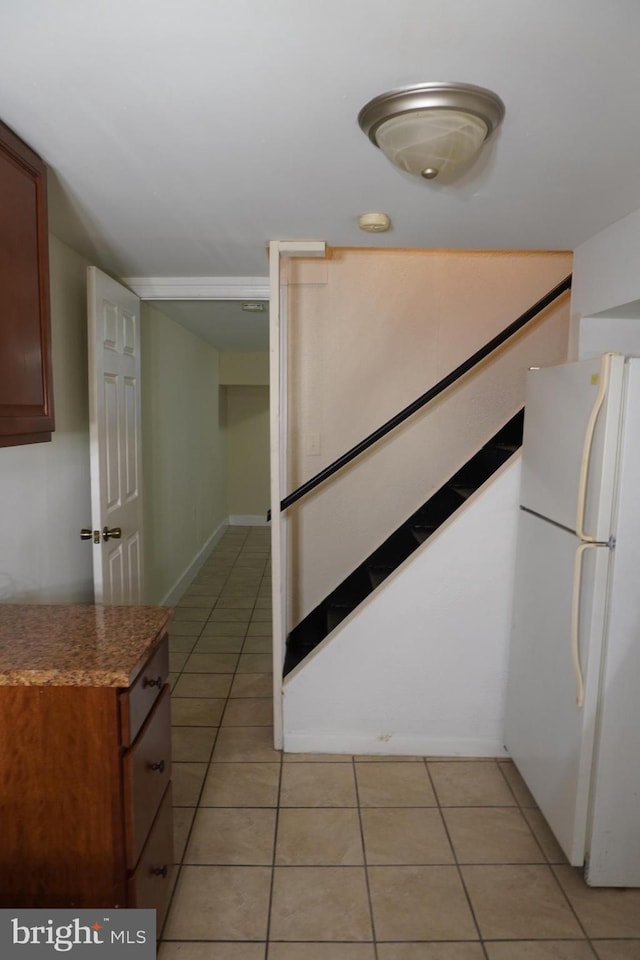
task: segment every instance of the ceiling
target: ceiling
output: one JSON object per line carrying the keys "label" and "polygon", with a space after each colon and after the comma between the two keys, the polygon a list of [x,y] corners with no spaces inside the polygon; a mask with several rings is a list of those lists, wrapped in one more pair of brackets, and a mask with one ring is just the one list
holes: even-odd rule
{"label": "ceiling", "polygon": [[269,347],[269,323],[268,302],[251,301],[252,305],[259,302],[264,308],[263,312],[247,312],[243,310],[241,301],[218,300],[212,301],[164,301],[148,301],[152,306],[219,350],[231,352],[246,352],[267,351]]}
{"label": "ceiling", "polygon": [[[452,248],[572,249],[594,233],[640,207],[640,56],[640,3],[633,0],[273,0],[4,0],[0,9],[0,117],[39,152],[50,166],[51,228],[62,239],[109,272],[124,277],[266,277],[268,239],[321,239],[332,245]],[[477,162],[454,186],[423,181],[395,169],[358,129],[357,113],[369,99],[395,86],[434,80],[455,80],[489,87],[506,102],[506,119]],[[357,217],[365,211],[385,211],[394,223],[389,234],[369,236],[357,230]]]}

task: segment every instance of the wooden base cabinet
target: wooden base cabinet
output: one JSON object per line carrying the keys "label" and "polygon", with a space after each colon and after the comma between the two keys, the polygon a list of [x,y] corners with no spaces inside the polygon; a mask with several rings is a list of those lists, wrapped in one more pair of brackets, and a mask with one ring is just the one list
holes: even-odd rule
{"label": "wooden base cabinet", "polygon": [[173,859],[171,787],[170,691],[168,684],[168,643],[166,633],[130,688],[66,686],[0,686],[0,821],[3,825],[0,846],[0,907],[151,907],[157,910],[157,930],[161,929],[169,897]]}

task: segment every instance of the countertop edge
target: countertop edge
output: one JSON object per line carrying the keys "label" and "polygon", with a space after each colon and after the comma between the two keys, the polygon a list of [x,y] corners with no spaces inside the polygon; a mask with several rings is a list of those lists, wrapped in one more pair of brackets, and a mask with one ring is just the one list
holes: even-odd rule
{"label": "countertop edge", "polygon": [[31,666],[26,662],[3,667],[0,664],[0,687],[36,686],[49,687],[84,687],[128,688],[133,684],[167,633],[174,614],[174,608],[161,606],[151,608],[147,606],[144,610],[154,609],[159,614],[158,622],[145,638],[141,638],[138,648],[129,652],[137,657],[132,666],[128,668],[117,665],[119,652],[117,648],[117,638],[114,638],[113,666],[83,666],[82,663],[57,667],[54,662],[41,666]]}

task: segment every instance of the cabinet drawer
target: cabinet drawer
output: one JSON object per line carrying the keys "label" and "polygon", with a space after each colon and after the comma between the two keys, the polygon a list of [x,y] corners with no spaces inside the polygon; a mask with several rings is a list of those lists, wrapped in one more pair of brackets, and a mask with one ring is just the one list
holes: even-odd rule
{"label": "cabinet drawer", "polygon": [[135,867],[171,775],[171,744],[170,689],[166,684],[137,740],[123,758],[125,805],[127,862],[130,869]]}
{"label": "cabinet drawer", "polygon": [[128,898],[128,906],[135,908],[151,908],[156,910],[156,936],[160,936],[166,913],[172,884],[173,864],[173,818],[171,784],[169,784],[137,867],[129,881]]}
{"label": "cabinet drawer", "polygon": [[129,689],[121,694],[121,733],[123,745],[128,746],[134,741],[148,714],[161,692],[168,679],[169,666],[168,638],[166,634],[145,666]]}

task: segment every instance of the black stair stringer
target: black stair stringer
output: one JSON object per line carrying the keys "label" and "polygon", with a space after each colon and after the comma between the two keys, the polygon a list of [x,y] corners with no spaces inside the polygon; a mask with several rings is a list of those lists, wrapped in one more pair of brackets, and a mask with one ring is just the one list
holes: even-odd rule
{"label": "black stair stringer", "polygon": [[288,637],[283,674],[287,675],[347,616],[436,530],[521,446],[525,410],[521,410],[504,426],[459,470],[290,632]]}

